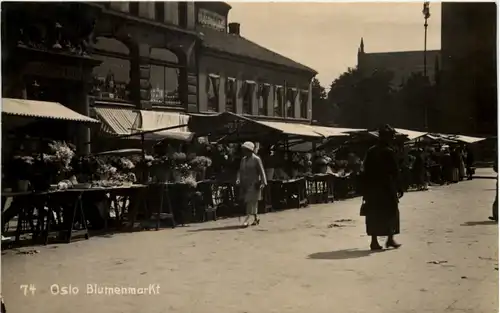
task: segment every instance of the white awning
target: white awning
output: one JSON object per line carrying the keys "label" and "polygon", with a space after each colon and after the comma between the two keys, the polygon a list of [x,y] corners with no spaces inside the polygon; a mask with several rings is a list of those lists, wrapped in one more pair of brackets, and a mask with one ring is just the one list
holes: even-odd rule
{"label": "white awning", "polygon": [[429,134],[427,132],[423,132],[410,130],[405,129],[395,128],[396,132],[407,136],[409,140],[411,140],[427,135],[425,134]]}
{"label": "white awning", "polygon": [[356,132],[361,130],[359,129],[341,128],[333,127],[329,127],[313,125],[307,125],[310,127],[315,131],[327,138],[329,137],[333,137],[348,136],[350,132]]}
{"label": "white awning", "polygon": [[189,116],[182,113],[173,112],[151,111],[141,110],[138,119],[134,124],[140,126],[135,130],[140,132],[150,131],[154,131],[156,132],[148,133],[146,137],[160,140],[163,139],[172,139],[184,141],[191,141],[195,133],[189,132],[187,125],[186,126],[179,127],[167,130],[159,130],[165,128],[179,126],[188,124],[189,120]]}
{"label": "white awning", "polygon": [[487,139],[485,138],[479,137],[475,137],[459,135],[455,137],[457,138],[456,139],[463,142],[468,143],[474,143],[479,142]]}
{"label": "white awning", "polygon": [[256,84],[256,82],[252,80],[245,80],[245,83],[250,84]]}
{"label": "white awning", "polygon": [[317,138],[322,138],[323,136],[315,131],[308,125],[293,123],[278,122],[262,121],[256,121],[256,122],[267,126],[283,132],[285,134],[290,135],[310,137]]}
{"label": "white awning", "polygon": [[64,120],[88,123],[99,123],[99,121],[74,111],[59,103],[55,102],[51,102],[31,100],[24,99],[2,98],[2,113],[8,115],[26,117],[42,118],[49,119]]}
{"label": "white awning", "polygon": [[208,74],[209,77],[216,78],[220,78],[220,75],[209,73],[211,74]]}

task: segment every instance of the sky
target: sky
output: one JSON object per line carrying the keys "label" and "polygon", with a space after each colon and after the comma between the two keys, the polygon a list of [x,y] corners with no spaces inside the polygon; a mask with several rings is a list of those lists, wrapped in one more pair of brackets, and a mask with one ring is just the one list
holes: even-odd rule
{"label": "sky", "polygon": [[[232,7],[229,13],[229,22],[237,22],[241,24],[241,35],[267,48],[312,68],[318,72],[317,77],[322,85],[328,89],[331,82],[350,67],[355,67],[357,63],[357,52],[362,36],[364,40],[365,52],[381,52],[419,50],[424,50],[424,19],[422,13],[423,2],[361,3],[328,3],[298,2],[294,3],[278,2],[228,2]],[[441,4],[432,2],[430,6],[431,16],[429,20],[427,46],[429,50],[440,49]]]}

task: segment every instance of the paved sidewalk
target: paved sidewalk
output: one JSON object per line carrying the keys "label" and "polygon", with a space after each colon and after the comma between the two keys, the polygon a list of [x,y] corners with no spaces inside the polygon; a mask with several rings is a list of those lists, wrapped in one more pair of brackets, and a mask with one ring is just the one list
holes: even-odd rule
{"label": "paved sidewalk", "polygon": [[[260,226],[247,229],[233,229],[239,219],[229,219],[181,228],[93,238],[71,244],[34,248],[41,252],[32,255],[18,254],[10,250],[2,256],[2,291],[9,313],[81,313],[85,312],[198,313],[301,313],[305,312],[324,313],[338,312],[353,313],[459,312],[490,313],[498,312],[498,258],[498,227],[487,220],[494,197],[495,179],[478,179],[448,186],[432,187],[428,192],[412,192],[405,195],[401,205],[402,233],[397,239],[404,245],[400,249],[374,253],[368,252],[369,238],[364,235],[364,221],[359,215],[360,199],[356,199],[263,215]],[[159,284],[159,295],[86,295],[86,284],[139,287]],[[50,293],[51,284],[79,287],[78,295],[55,296]],[[19,285],[36,286],[35,295],[24,296]]]}

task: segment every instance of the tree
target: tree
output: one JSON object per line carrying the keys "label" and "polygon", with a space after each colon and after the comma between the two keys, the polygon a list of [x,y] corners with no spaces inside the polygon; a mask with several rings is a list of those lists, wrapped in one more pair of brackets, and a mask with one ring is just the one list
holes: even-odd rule
{"label": "tree", "polygon": [[312,116],[313,120],[317,121],[321,125],[329,125],[333,124],[334,120],[334,112],[333,108],[329,107],[327,100],[327,94],[325,88],[322,86],[317,78],[314,78],[311,85],[312,109]]}
{"label": "tree", "polygon": [[433,101],[435,98],[435,86],[430,84],[429,78],[424,76],[421,72],[416,73],[412,73],[400,87],[395,98],[395,115],[399,118],[395,125],[404,128],[419,130],[425,130],[426,122],[428,126],[430,122],[429,118],[431,116],[430,112],[433,108]]}
{"label": "tree", "polygon": [[391,114],[393,91],[391,84],[393,77],[393,73],[386,71],[375,71],[370,74],[363,73],[357,68],[350,68],[345,72],[332,82],[328,97],[329,106],[338,108],[339,114],[338,122],[340,126],[358,128],[372,128],[376,127],[382,123],[391,123]]}

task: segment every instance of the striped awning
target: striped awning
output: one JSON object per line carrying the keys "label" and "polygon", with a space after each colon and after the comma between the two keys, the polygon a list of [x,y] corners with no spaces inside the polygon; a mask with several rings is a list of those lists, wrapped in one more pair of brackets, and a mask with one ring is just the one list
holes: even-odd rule
{"label": "striped awning", "polygon": [[67,107],[59,103],[55,102],[40,101],[23,99],[2,98],[2,113],[6,115],[37,118],[61,120],[73,121],[87,123],[99,123],[99,121],[74,111]]}
{"label": "striped awning", "polygon": [[[141,110],[137,116],[137,119],[134,124],[136,127],[138,132],[150,132],[145,136],[153,140],[171,139],[183,141],[190,141],[194,138],[194,133],[190,132],[187,126],[189,120],[189,116],[185,114],[176,112],[152,111]],[[165,131],[164,128],[173,128]]]}
{"label": "striped awning", "polygon": [[102,130],[106,133],[116,136],[123,135],[128,135],[132,133],[133,125],[138,115],[138,111],[134,111],[133,109],[123,108],[93,107],[98,119],[102,122]]}

